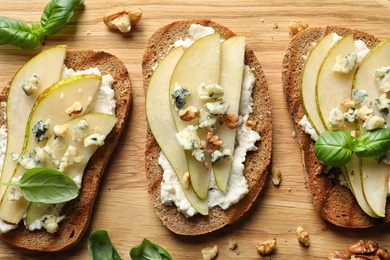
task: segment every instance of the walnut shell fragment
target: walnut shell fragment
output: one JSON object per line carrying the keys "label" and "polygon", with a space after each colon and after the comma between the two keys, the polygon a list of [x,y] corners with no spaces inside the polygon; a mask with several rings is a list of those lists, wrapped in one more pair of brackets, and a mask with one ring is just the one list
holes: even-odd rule
{"label": "walnut shell fragment", "polygon": [[108,13],[103,17],[103,21],[107,26],[109,29],[114,30],[118,30],[123,33],[125,33],[130,32],[130,31],[132,27],[133,26],[139,22],[142,16],[142,12],[141,8],[131,7],[125,7],[125,8],[113,10]]}

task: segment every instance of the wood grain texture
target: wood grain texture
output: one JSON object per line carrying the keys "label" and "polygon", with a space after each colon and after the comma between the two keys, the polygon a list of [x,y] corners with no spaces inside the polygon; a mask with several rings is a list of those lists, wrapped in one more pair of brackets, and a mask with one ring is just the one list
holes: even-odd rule
{"label": "wood grain texture", "polygon": [[[390,225],[366,230],[350,230],[338,228],[322,220],[314,209],[305,182],[298,142],[292,137],[293,125],[287,110],[281,84],[281,62],[284,51],[290,39],[288,25],[293,20],[304,20],[311,26],[336,25],[355,28],[367,31],[382,39],[390,37],[390,1],[384,0],[293,1],[283,0],[227,0],[223,1],[155,0],[151,1],[133,0],[130,5],[142,8],[144,14],[140,22],[129,35],[124,35],[109,31],[102,22],[102,18],[109,9],[126,5],[126,1],[85,0],[84,7],[78,7],[70,23],[58,35],[47,37],[46,46],[40,46],[34,50],[24,51],[14,46],[0,46],[0,85],[4,86],[21,65],[41,50],[59,44],[67,44],[70,49],[85,49],[104,50],[121,58],[129,70],[133,88],[133,105],[125,131],[105,173],[96,204],[90,230],[107,229],[122,259],[130,259],[129,249],[140,242],[145,237],[167,249],[175,259],[201,259],[201,248],[216,245],[220,246],[218,259],[325,259],[329,252],[344,249],[357,239],[376,240],[385,247],[390,248]],[[148,196],[144,170],[144,140],[146,128],[142,81],[141,62],[145,44],[149,36],[158,28],[179,19],[211,19],[228,27],[236,33],[247,36],[247,42],[254,51],[262,65],[270,88],[272,105],[274,142],[272,165],[282,170],[283,178],[280,187],[275,187],[269,179],[261,194],[249,213],[236,224],[210,234],[198,237],[184,237],[175,235],[165,228],[155,213]],[[24,0],[15,1],[1,0],[0,15],[27,21],[38,21],[47,0],[30,1]],[[18,259],[88,259],[87,246],[87,236],[78,245],[66,252],[48,255],[34,255],[14,249],[6,244],[0,242],[0,257]],[[256,249],[257,243],[275,237],[279,240],[276,251],[268,257],[261,257]],[[311,245],[307,248],[299,245],[295,231],[298,226],[303,226],[310,234]],[[234,252],[228,249],[229,238],[237,241],[238,247]]]}

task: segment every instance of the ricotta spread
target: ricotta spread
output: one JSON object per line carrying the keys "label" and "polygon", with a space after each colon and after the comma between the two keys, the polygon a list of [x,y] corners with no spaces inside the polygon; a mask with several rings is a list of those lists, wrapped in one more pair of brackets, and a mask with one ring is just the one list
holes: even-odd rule
{"label": "ricotta spread", "polygon": [[195,41],[205,36],[215,33],[215,31],[213,28],[209,27],[205,27],[198,24],[191,24],[189,30],[189,37],[185,39],[177,40],[173,45],[174,48],[182,46],[186,48],[187,48],[192,45]]}

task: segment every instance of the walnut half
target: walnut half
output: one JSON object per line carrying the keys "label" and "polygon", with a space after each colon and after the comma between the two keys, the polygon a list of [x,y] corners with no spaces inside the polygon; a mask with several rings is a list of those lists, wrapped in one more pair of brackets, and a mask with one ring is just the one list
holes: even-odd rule
{"label": "walnut half", "polygon": [[114,30],[118,30],[124,33],[126,33],[130,31],[132,27],[133,26],[139,22],[142,16],[142,11],[140,8],[132,7],[126,7],[124,8],[115,10],[108,13],[104,16],[103,21],[107,26],[109,29]]}
{"label": "walnut half", "polygon": [[327,260],[339,260],[360,259],[383,260],[390,260],[390,255],[387,250],[380,245],[374,241],[366,241],[360,240],[355,243],[348,246],[348,251],[337,251],[329,254]]}

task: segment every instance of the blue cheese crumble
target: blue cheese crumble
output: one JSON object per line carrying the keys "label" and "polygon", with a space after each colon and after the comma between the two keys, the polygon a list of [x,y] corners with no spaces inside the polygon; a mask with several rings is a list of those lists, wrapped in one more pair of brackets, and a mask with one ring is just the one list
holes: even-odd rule
{"label": "blue cheese crumble", "polygon": [[50,119],[46,119],[45,121],[41,120],[38,121],[32,128],[32,134],[34,135],[35,139],[36,142],[40,142],[44,141],[48,139],[47,130],[49,129]]}
{"label": "blue cheese crumble", "polygon": [[358,61],[357,53],[356,52],[352,52],[345,56],[340,55],[336,57],[336,61],[334,65],[333,70],[334,72],[347,73],[348,73],[356,68]]}
{"label": "blue cheese crumble", "polygon": [[388,92],[390,89],[390,67],[382,67],[375,69],[375,70],[374,74],[377,85],[380,90],[384,92]]}
{"label": "blue cheese crumble", "polygon": [[176,137],[180,145],[186,150],[192,150],[201,148],[201,141],[197,133],[197,127],[190,125],[186,127],[181,131],[176,134]]}
{"label": "blue cheese crumble", "polygon": [[34,74],[32,77],[27,80],[24,80],[22,83],[22,90],[24,91],[27,96],[33,95],[37,90],[37,86],[39,82],[39,80],[38,76]]}
{"label": "blue cheese crumble", "polygon": [[198,87],[197,91],[198,93],[198,98],[201,100],[208,101],[217,100],[223,97],[224,93],[224,91],[222,87],[216,84],[211,84],[201,83]]}
{"label": "blue cheese crumble", "polygon": [[191,95],[191,91],[188,90],[185,86],[181,86],[176,83],[175,84],[175,89],[173,93],[171,95],[172,101],[174,105],[177,110],[182,109],[186,103],[186,96],[187,96]]}

